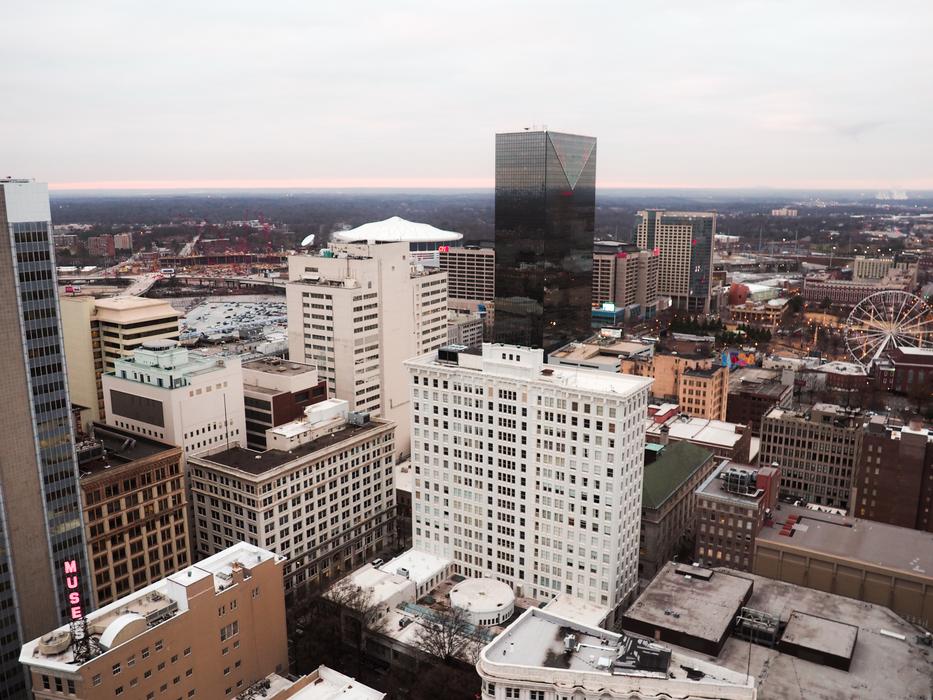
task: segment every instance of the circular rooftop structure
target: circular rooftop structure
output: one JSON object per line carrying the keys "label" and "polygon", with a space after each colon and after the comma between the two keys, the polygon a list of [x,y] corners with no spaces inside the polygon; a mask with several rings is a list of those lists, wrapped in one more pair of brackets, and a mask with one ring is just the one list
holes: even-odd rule
{"label": "circular rooftop structure", "polygon": [[332,240],[342,242],[366,242],[370,241],[379,243],[394,242],[407,242],[411,244],[435,244],[448,243],[462,240],[462,234],[439,229],[427,224],[411,222],[396,215],[386,220],[368,223],[350,230],[332,233]]}
{"label": "circular rooftop structure", "polygon": [[462,581],[452,588],[449,593],[451,606],[465,611],[470,623],[479,626],[488,626],[500,624],[510,619],[514,612],[515,595],[511,587],[503,582],[488,578],[474,578]]}
{"label": "circular rooftop structure", "polygon": [[143,341],[141,345],[144,349],[155,351],[162,351],[172,349],[179,345],[178,341],[167,339],[152,339]]}

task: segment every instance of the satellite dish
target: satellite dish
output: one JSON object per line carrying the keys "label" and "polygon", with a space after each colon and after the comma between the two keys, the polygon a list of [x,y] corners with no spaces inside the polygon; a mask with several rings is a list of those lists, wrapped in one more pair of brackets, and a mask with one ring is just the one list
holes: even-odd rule
{"label": "satellite dish", "polygon": [[300,247],[307,247],[313,245],[315,238],[315,234],[310,234],[304,238],[301,242]]}

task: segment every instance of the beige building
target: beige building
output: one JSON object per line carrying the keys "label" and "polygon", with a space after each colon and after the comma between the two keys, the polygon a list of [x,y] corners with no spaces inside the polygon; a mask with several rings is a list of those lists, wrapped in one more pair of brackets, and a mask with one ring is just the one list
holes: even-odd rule
{"label": "beige building", "polygon": [[863,256],[857,256],[854,261],[852,267],[854,281],[877,280],[882,280],[891,276],[892,272],[907,277],[916,285],[918,269],[918,262],[916,258],[905,258],[885,257],[871,258]]}
{"label": "beige building", "polygon": [[186,698],[218,700],[234,697],[271,674],[287,672],[288,660],[282,571],[285,559],[257,547],[241,543],[120,599],[75,622],[79,631],[85,623],[91,640],[84,649],[68,626],[59,627],[25,644],[19,658],[31,676],[35,699],[72,698],[87,700]]}
{"label": "beige building", "polygon": [[933,533],[792,506],[783,505],[772,527],[765,528],[757,536],[754,564],[755,574],[888,607],[905,618],[928,629],[933,621]]}
{"label": "beige building", "polygon": [[77,445],[83,511],[89,563],[93,580],[90,587],[95,607],[101,607],[190,564],[187,497],[181,448],[146,438],[100,423],[93,423],[89,437]]}
{"label": "beige building", "polygon": [[658,283],[659,255],[656,251],[642,250],[638,246],[610,241],[596,241],[594,245],[593,259],[592,302],[594,307],[610,302],[617,308],[625,308],[625,320],[650,318],[656,315],[658,303]]}
{"label": "beige building", "polygon": [[465,247],[450,247],[442,246],[439,251],[439,260],[440,268],[448,273],[448,296],[452,299],[490,301],[495,298],[495,249],[469,246]]}
{"label": "beige building", "polygon": [[729,368],[718,365],[715,358],[682,354],[657,353],[648,359],[638,358],[622,359],[619,372],[655,378],[651,393],[656,399],[678,402],[684,414],[715,420],[726,420],[729,382]]}
{"label": "beige building", "polygon": [[114,371],[115,360],[128,356],[146,340],[162,339],[179,340],[179,314],[167,301],[130,296],[96,299],[89,296],[64,296],[60,298],[62,309],[62,326],[70,392],[72,401],[89,409],[87,422],[106,419],[101,374]]}
{"label": "beige building", "polygon": [[395,543],[394,426],[388,421],[369,418],[367,414],[349,413],[345,400],[332,399],[307,407],[305,419],[267,430],[268,450],[261,452],[235,447],[222,446],[188,458],[188,471],[194,514],[194,545],[199,556],[210,554],[242,539],[285,556],[284,573],[287,592],[300,587],[314,587],[350,570]]}
{"label": "beige building", "polygon": [[671,297],[673,309],[691,312],[709,313],[712,293],[712,256],[716,227],[716,214],[711,212],[679,212],[659,210],[643,210],[636,215],[636,242],[638,247],[658,252],[659,260],[658,283],[658,294]]}
{"label": "beige building", "polygon": [[176,341],[148,340],[129,357],[116,360],[114,372],[104,375],[102,380],[108,424],[145,436],[183,447],[185,454],[189,455],[213,447],[246,441],[243,380],[240,359],[232,356],[205,355],[179,346]]}
{"label": "beige building", "polygon": [[291,360],[316,364],[321,378],[327,381],[328,396],[347,400],[350,410],[371,412],[397,424],[396,448],[400,456],[408,454],[410,448],[409,389],[406,373],[402,364],[407,359],[436,349],[448,343],[447,272],[410,265],[408,243],[343,243],[334,245],[319,256],[289,256],[289,282],[286,288],[288,307],[289,355]]}

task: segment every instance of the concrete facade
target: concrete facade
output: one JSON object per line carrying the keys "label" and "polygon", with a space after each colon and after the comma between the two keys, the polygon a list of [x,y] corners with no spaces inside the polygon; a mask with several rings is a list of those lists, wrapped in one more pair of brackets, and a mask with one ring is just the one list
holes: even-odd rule
{"label": "concrete facade", "polygon": [[642,250],[631,244],[623,244],[612,241],[598,241],[594,243],[593,262],[592,303],[594,307],[608,303],[625,310],[625,320],[640,320],[653,317],[657,314],[659,253],[651,250]]}
{"label": "concrete facade", "polygon": [[450,299],[473,300],[488,302],[495,299],[495,252],[494,248],[468,247],[452,247],[442,246],[439,252],[439,265],[448,275],[448,295]]}
{"label": "concrete facade", "polygon": [[440,270],[421,269],[411,264],[408,243],[364,244],[334,244],[325,256],[289,256],[289,282],[285,289],[288,305],[289,357],[294,361],[315,364],[322,379],[327,380],[328,396],[348,400],[351,410],[372,412],[396,423],[398,456],[407,455],[410,449],[409,402],[407,377],[402,365],[405,360],[447,344],[447,274]]}

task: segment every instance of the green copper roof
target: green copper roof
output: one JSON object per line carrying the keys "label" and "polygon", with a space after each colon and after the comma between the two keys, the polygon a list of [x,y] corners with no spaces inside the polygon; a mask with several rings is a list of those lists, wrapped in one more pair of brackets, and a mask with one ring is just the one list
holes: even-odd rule
{"label": "green copper roof", "polygon": [[675,442],[664,447],[653,463],[645,463],[642,507],[653,509],[658,508],[714,454],[710,451],[687,442]]}

